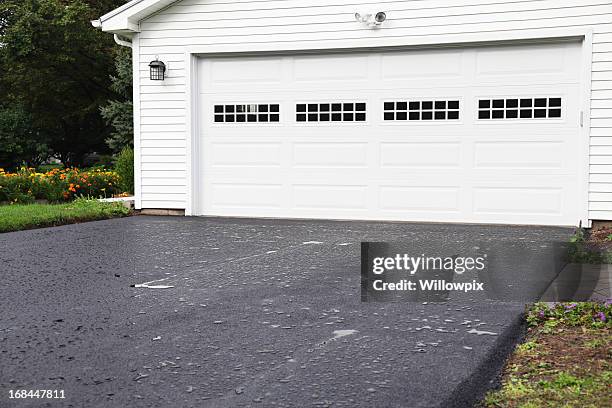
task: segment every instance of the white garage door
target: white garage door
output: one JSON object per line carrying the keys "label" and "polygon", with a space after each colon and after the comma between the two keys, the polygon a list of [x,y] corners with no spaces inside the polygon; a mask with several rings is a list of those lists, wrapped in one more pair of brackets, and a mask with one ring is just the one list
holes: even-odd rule
{"label": "white garage door", "polygon": [[199,66],[199,126],[201,134],[197,213],[205,215],[296,218],[353,219],[576,225],[585,208],[583,149],[579,135],[580,43],[559,44],[465,48],[439,50],[201,59]]}

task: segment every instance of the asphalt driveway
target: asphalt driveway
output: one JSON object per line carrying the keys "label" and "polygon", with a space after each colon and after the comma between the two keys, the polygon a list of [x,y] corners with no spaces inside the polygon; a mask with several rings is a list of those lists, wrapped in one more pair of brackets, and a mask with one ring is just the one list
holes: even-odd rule
{"label": "asphalt driveway", "polygon": [[[485,390],[511,344],[520,333],[521,302],[476,301],[460,303],[362,303],[360,299],[360,240],[443,242],[469,241],[526,242],[535,245],[552,240],[566,240],[573,231],[561,228],[511,227],[349,222],[320,222],[154,217],[135,217],[0,235],[0,407],[201,407],[282,406],[305,407],[437,407],[468,406]],[[10,389],[44,389],[65,390],[66,400],[8,400]],[[496,335],[474,333],[473,326]]]}

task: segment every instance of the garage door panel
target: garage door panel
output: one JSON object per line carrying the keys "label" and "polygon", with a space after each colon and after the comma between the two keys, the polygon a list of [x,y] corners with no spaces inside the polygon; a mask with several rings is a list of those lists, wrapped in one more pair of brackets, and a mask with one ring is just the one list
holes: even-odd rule
{"label": "garage door panel", "polygon": [[428,78],[434,78],[437,80],[444,78],[450,78],[454,79],[463,77],[464,71],[464,52],[460,50],[450,51],[430,51],[408,53],[387,53],[381,55],[381,80],[423,81]]}
{"label": "garage door panel", "polygon": [[[292,71],[292,77],[296,83],[309,83],[315,81],[326,81],[341,82],[353,80],[367,80],[369,75],[369,56],[365,55],[343,55],[341,56],[306,56],[293,58]],[[347,70],[348,65],[351,69]]]}
{"label": "garage door panel", "polygon": [[368,166],[368,143],[342,142],[344,143],[306,142],[297,141],[293,145],[293,154],[292,167],[306,167],[313,168],[322,167],[326,168],[347,167],[362,167],[364,168]]}
{"label": "garage door panel", "polygon": [[487,47],[476,50],[476,71],[479,80],[483,80],[487,77],[502,77],[505,83],[512,81],[512,77],[525,77],[531,80],[548,80],[553,79],[557,81],[568,80],[576,80],[580,74],[580,59],[576,57],[575,50],[576,46],[572,43],[567,44],[541,45],[529,47],[514,47],[510,46],[493,48]]}
{"label": "garage door panel", "polygon": [[[208,190],[210,194],[209,201],[209,205],[213,208],[223,208],[227,207],[236,208],[262,208],[277,209],[282,207],[284,195],[284,190],[282,184],[258,183],[247,183],[234,181],[232,182],[216,182],[210,184]],[[231,215],[239,215],[239,213],[235,213]]]}
{"label": "garage door panel", "polygon": [[561,141],[545,142],[523,141],[490,141],[486,142],[476,142],[474,148],[474,167],[477,169],[504,169],[508,170],[527,169],[564,169],[566,166],[566,160],[567,154],[565,142]]}
{"label": "garage door panel", "polygon": [[342,185],[332,184],[326,185],[304,184],[292,185],[293,207],[297,209],[314,209],[353,210],[361,209],[366,211],[368,204],[368,185]]}
{"label": "garage door panel", "polygon": [[261,141],[257,143],[249,142],[215,142],[208,145],[210,151],[209,160],[211,167],[225,167],[229,166],[234,167],[280,167],[282,160],[282,144],[278,143]]}
{"label": "garage door panel", "polygon": [[413,186],[391,185],[381,185],[379,191],[379,209],[389,211],[398,211],[441,212],[454,212],[458,213],[460,209],[460,188],[449,186]]}
{"label": "garage door panel", "polygon": [[459,167],[461,164],[461,143],[457,142],[407,142],[381,142],[380,147],[380,167],[385,169],[402,167],[407,168],[448,168]]}
{"label": "garage door panel", "polygon": [[[576,225],[585,211],[580,163],[576,156],[581,150],[578,123],[580,92],[579,61],[580,45],[568,43],[524,46],[358,53],[248,58],[205,59],[200,62],[201,122],[200,209],[201,214],[261,217],[315,218]],[[480,100],[531,99],[535,105],[535,98],[546,98],[548,110],[557,108],[550,98],[561,98],[561,117],[525,118],[502,117],[494,119],[479,118]],[[268,104],[279,104],[279,123],[215,123],[215,105]],[[326,103],[366,103],[366,121],[325,121]],[[459,117],[453,120],[444,115],[435,120],[434,111],[426,102],[459,101]],[[403,109],[408,114],[412,108],[420,113],[411,119],[395,114]],[[299,114],[313,115],[304,122],[299,121]],[[298,104],[307,104],[307,112],[298,111]],[[413,101],[410,109],[401,107]],[[422,114],[430,110],[431,119]],[[504,109],[513,109],[510,101]]]}
{"label": "garage door panel", "polygon": [[473,198],[474,212],[478,214],[504,214],[527,215],[537,216],[542,214],[558,216],[562,214],[562,210],[564,206],[564,188],[560,187],[534,187],[530,188],[526,187],[478,187],[474,189]]}

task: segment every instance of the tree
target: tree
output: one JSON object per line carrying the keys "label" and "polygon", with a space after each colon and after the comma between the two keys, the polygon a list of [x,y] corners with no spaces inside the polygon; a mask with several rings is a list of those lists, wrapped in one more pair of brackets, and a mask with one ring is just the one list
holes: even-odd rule
{"label": "tree", "polygon": [[111,89],[118,94],[122,96],[122,100],[113,100],[101,108],[101,114],[106,121],[113,129],[110,137],[106,139],[106,142],[113,152],[117,153],[127,146],[133,146],[133,114],[132,91],[132,56],[129,48],[123,48],[116,54],[115,63],[117,74],[111,77],[112,82]]}
{"label": "tree", "polygon": [[0,168],[12,170],[21,165],[36,166],[44,162],[48,157],[48,148],[44,139],[31,126],[32,118],[25,110],[17,106],[9,107],[0,108]]}
{"label": "tree", "polygon": [[1,0],[0,8],[0,62],[5,90],[4,106],[17,106],[23,109],[31,119],[33,131],[47,141],[51,152],[67,165],[80,165],[87,154],[94,151],[103,152],[108,149],[104,141],[111,131],[100,115],[100,108],[110,99],[120,99],[121,95],[111,88],[110,76],[113,69],[113,50],[115,46],[111,36],[91,27],[90,21],[126,1],[42,0]]}

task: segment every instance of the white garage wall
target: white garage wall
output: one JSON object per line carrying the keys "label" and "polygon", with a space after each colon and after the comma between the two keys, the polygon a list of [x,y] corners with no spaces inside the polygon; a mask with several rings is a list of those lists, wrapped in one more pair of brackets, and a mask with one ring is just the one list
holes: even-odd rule
{"label": "white garage wall", "polygon": [[[363,40],[380,39],[381,46],[395,39],[417,44],[422,41],[457,35],[468,36],[475,41],[487,41],[492,35],[512,31],[533,31],[567,27],[593,29],[593,55],[592,74],[589,206],[591,219],[612,219],[612,1],[589,0],[419,0],[370,2],[358,0],[351,1],[315,0],[258,0],[248,1],[226,0],[183,0],[142,21],[135,43],[139,63],[140,81],[137,121],[140,125],[140,144],[141,182],[140,191],[142,208],[171,208],[182,209],[186,207],[186,106],[185,51],[194,46],[252,44],[254,50],[272,43],[282,48],[297,41],[304,42],[335,41],[342,45],[345,39],[353,44]],[[363,12],[383,10],[388,13],[388,20],[380,30],[369,30],[354,21],[353,14],[357,11]],[[162,83],[148,80],[148,63],[157,56],[169,65],[168,78]]]}

